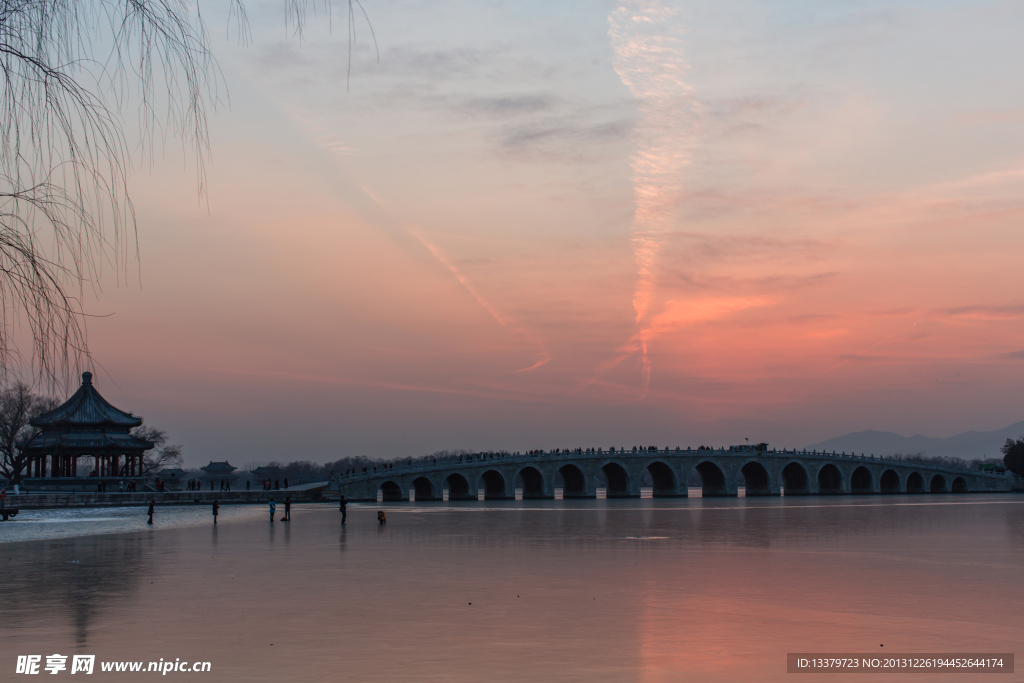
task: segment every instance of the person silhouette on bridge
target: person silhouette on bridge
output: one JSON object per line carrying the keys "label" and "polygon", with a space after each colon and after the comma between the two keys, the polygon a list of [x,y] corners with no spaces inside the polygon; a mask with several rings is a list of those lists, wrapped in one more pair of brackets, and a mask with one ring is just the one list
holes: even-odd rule
{"label": "person silhouette on bridge", "polygon": [[281,521],[290,521],[291,500],[289,495],[287,496],[285,502],[285,508],[284,515]]}
{"label": "person silhouette on bridge", "polygon": [[217,519],[219,512],[219,502],[215,499],[212,504],[213,523],[217,525]]}
{"label": "person silhouette on bridge", "polygon": [[151,500],[148,509],[148,524],[153,525],[153,518],[155,507],[155,500]]}
{"label": "person silhouette on bridge", "polygon": [[347,501],[346,496],[342,495],[339,502],[339,509],[342,514],[342,525],[346,525],[347,513]]}

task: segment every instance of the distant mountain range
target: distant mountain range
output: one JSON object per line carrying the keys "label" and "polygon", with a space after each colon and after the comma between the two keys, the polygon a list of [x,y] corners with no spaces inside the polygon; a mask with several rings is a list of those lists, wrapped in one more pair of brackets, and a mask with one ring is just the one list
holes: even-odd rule
{"label": "distant mountain range", "polygon": [[1024,435],[1024,420],[1000,430],[984,432],[970,431],[946,438],[929,437],[918,434],[908,437],[890,432],[869,430],[852,433],[806,446],[810,449],[829,451],[865,453],[879,455],[910,454],[922,453],[927,456],[959,457],[966,460],[1003,457],[999,450],[1007,438],[1016,439]]}

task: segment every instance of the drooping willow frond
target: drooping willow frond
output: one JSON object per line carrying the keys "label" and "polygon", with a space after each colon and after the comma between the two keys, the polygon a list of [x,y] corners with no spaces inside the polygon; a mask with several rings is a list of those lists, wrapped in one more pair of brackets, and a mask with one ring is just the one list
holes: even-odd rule
{"label": "drooping willow frond", "polygon": [[[196,164],[198,196],[206,194],[205,161],[209,147],[207,113],[226,93],[199,5],[181,0],[0,0],[0,309],[0,375],[6,380],[15,365],[29,365],[48,386],[62,386],[89,355],[81,300],[86,289],[95,287],[104,266],[112,268],[120,279],[136,250],[136,215],[127,187],[132,164],[169,140],[179,140]],[[330,14],[330,0],[285,0],[285,24],[301,36],[307,12],[321,6]],[[228,0],[229,32],[233,24],[242,43],[249,40],[246,12],[242,0]],[[361,9],[358,0],[349,0],[350,41],[354,39],[352,2]],[[30,355],[17,342],[31,337]]]}

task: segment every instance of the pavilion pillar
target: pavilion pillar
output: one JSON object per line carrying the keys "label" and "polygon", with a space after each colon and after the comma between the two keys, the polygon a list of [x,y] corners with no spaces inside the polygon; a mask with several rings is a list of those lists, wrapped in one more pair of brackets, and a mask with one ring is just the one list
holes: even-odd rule
{"label": "pavilion pillar", "polygon": [[71,462],[71,476],[77,477],[77,463],[78,457],[73,455]]}

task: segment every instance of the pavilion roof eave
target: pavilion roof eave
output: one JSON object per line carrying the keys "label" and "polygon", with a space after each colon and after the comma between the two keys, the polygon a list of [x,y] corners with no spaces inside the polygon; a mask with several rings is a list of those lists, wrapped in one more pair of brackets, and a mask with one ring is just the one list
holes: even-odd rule
{"label": "pavilion roof eave", "polygon": [[153,448],[155,444],[127,433],[81,432],[46,432],[36,435],[22,448],[26,454],[44,454],[57,453],[67,455],[113,455],[129,453],[142,453]]}

